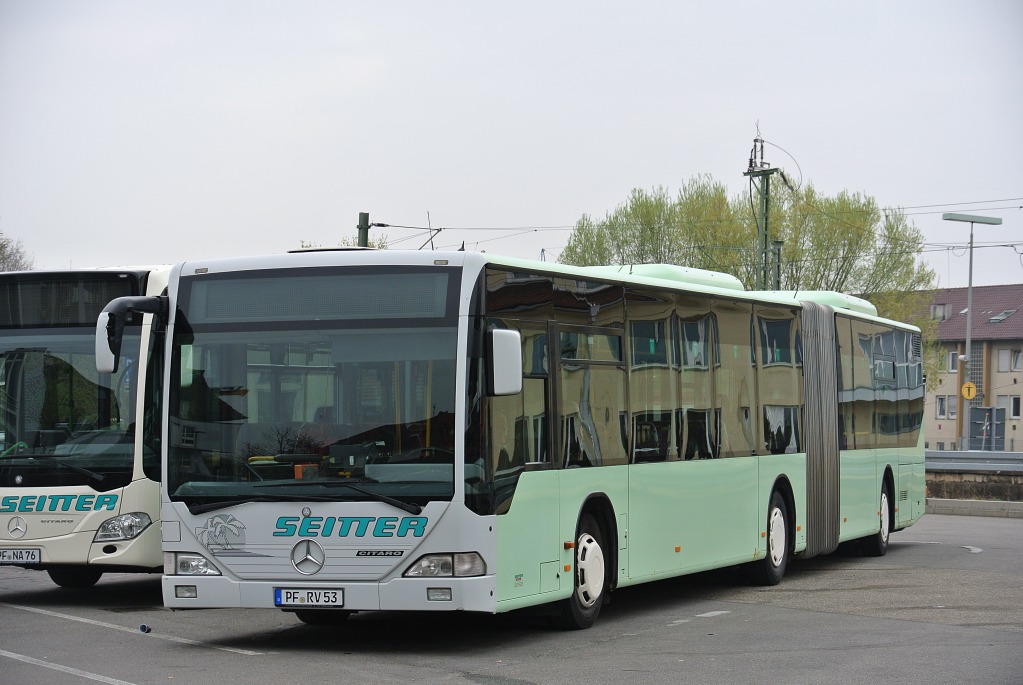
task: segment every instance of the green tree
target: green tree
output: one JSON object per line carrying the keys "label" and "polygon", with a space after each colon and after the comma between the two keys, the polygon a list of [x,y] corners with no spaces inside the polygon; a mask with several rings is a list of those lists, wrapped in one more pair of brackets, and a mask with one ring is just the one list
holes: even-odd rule
{"label": "green tree", "polygon": [[[769,239],[782,241],[781,290],[826,290],[857,294],[871,301],[883,317],[913,323],[923,330],[929,374],[934,378],[939,356],[932,342],[935,336],[934,322],[928,318],[925,291],[934,288],[935,274],[920,258],[924,236],[899,210],[881,210],[872,196],[844,191],[832,197],[820,195],[810,183],[798,189],[776,181],[772,186],[769,213]],[[668,263],[720,271],[737,277],[749,289],[753,289],[760,263],[756,217],[759,199],[754,188],[729,198],[723,185],[708,176],[697,176],[686,183],[674,198],[663,186],[649,191],[633,189],[626,201],[598,221],[585,214],[577,223],[559,260],[573,265]]]}
{"label": "green tree", "polygon": [[936,275],[920,258],[924,236],[906,217],[901,210],[880,210],[873,198],[860,193],[841,192],[833,197],[821,197],[809,183],[804,189],[795,190],[784,186],[778,193],[777,214],[772,213],[771,236],[784,241],[782,266],[782,288],[789,290],[828,290],[856,294],[870,301],[882,317],[910,323],[920,328],[924,345],[925,373],[930,378],[940,380],[941,348],[937,341],[937,322],[929,316],[929,291],[935,287]]}
{"label": "green tree", "polygon": [[18,271],[31,270],[34,266],[34,260],[28,253],[20,239],[16,240],[0,232],[0,271]]}
{"label": "green tree", "polygon": [[921,232],[898,210],[881,211],[872,197],[844,191],[833,197],[820,196],[809,183],[805,189],[795,190],[782,187],[772,197],[770,239],[783,241],[782,273],[781,286],[787,290],[828,290],[841,292],[874,294],[915,292],[933,286],[935,274],[918,258],[924,241]]}
{"label": "green tree", "polygon": [[720,267],[719,260],[711,256],[705,246],[717,246],[727,231],[733,229],[739,220],[729,203],[726,187],[707,176],[698,176],[686,183],[674,198],[665,187],[660,187],[647,191],[635,188],[626,201],[599,221],[586,214],[578,221],[560,258],[561,263],[579,265],[655,263],[671,263],[710,269]]}
{"label": "green tree", "polygon": [[[796,190],[775,183],[771,198],[769,239],[782,241],[781,290],[825,290],[872,295],[885,304],[884,316],[905,311],[900,302],[903,294],[933,288],[935,275],[919,258],[924,236],[900,211],[881,211],[872,197],[843,191],[834,197],[822,196],[810,185]],[[634,189],[625,202],[598,221],[586,214],[578,221],[560,258],[563,263],[579,265],[645,263],[668,263],[720,271],[737,276],[749,290],[754,287],[759,260],[755,211],[758,201],[754,192],[738,194],[729,200],[724,186],[707,176],[694,177],[674,197],[662,186],[649,191]]]}

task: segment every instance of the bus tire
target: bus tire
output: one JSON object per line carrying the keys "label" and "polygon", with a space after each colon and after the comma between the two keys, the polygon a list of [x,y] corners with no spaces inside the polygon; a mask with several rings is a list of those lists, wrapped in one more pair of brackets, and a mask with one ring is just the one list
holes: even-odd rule
{"label": "bus tire", "polygon": [[327,609],[313,609],[311,610],[298,610],[294,611],[295,616],[302,622],[308,625],[322,626],[337,625],[343,623],[348,619],[352,612],[347,610]]}
{"label": "bus tire", "polygon": [[556,622],[558,626],[564,629],[586,629],[595,624],[608,584],[603,547],[604,543],[601,530],[592,514],[584,513],[579,520],[574,559],[575,563],[573,591],[570,597],[562,602],[561,610]]}
{"label": "bus tire", "polygon": [[777,585],[784,576],[790,556],[791,545],[789,538],[789,531],[788,512],[784,497],[777,491],[773,491],[768,510],[766,530],[767,548],[765,557],[761,560],[754,562],[749,568],[749,578],[754,585],[769,586]]}
{"label": "bus tire", "polygon": [[48,575],[55,584],[63,588],[74,589],[84,589],[94,586],[102,576],[103,572],[95,567],[68,566],[64,567],[52,567],[47,570]]}
{"label": "bus tire", "polygon": [[892,512],[891,489],[887,480],[883,482],[880,496],[879,511],[880,524],[878,533],[863,539],[861,548],[864,555],[880,557],[886,554],[889,542],[892,522]]}

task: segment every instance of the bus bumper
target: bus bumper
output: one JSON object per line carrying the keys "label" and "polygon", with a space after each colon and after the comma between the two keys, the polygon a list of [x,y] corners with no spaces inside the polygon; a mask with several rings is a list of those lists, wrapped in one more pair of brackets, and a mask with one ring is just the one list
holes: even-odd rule
{"label": "bus bumper", "polygon": [[355,611],[467,611],[496,613],[496,581],[494,575],[466,578],[397,578],[381,582],[288,582],[246,581],[242,583],[223,576],[173,576],[163,575],[163,596],[165,606],[172,609],[205,608],[259,608],[300,609],[317,608],[310,605],[279,606],[275,602],[278,589],[324,591],[340,591],[340,604],[329,607]]}
{"label": "bus bumper", "polygon": [[162,557],[159,524],[151,525],[134,539],[103,542],[94,542],[96,530],[88,530],[44,538],[0,542],[0,548],[17,549],[39,549],[39,560],[38,564],[23,564],[27,568],[43,568],[56,565],[93,565],[100,569],[107,566],[112,571],[126,571],[134,569],[146,572],[160,568]]}

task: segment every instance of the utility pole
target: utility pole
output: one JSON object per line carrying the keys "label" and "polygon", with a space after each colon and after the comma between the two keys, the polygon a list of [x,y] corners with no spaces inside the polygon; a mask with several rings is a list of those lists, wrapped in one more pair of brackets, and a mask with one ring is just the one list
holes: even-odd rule
{"label": "utility pole", "polygon": [[784,241],[776,240],[771,241],[773,257],[773,290],[777,291],[781,290],[781,251]]}
{"label": "utility pole", "polygon": [[[743,175],[752,178],[762,178],[759,190],[760,210],[757,217],[759,261],[757,271],[756,290],[766,290],[771,279],[768,221],[769,213],[770,177],[780,169],[770,167],[763,159],[763,139],[758,136],[754,140],[754,144],[750,154],[748,170]],[[779,248],[779,275],[780,279],[780,246]],[[780,289],[780,283],[775,283],[775,289]]]}
{"label": "utility pole", "polygon": [[[960,391],[964,400],[962,408],[958,413],[958,423],[960,438],[962,444],[961,429],[964,424],[966,429],[965,446],[960,444],[959,449],[972,450],[971,439],[971,430],[973,401],[977,394],[978,389],[971,373],[973,365],[971,345],[973,304],[973,260],[974,238],[974,224],[1001,225],[1003,219],[995,217],[954,213],[943,213],[942,220],[970,223],[969,252],[969,276],[967,294],[967,310],[965,344],[965,354],[958,357],[964,365],[964,374],[959,378],[964,378]],[[982,393],[985,387],[981,384]]]}
{"label": "utility pole", "polygon": [[361,212],[359,215],[358,234],[358,247],[368,247],[368,232],[370,227],[369,218],[369,213],[365,212]]}

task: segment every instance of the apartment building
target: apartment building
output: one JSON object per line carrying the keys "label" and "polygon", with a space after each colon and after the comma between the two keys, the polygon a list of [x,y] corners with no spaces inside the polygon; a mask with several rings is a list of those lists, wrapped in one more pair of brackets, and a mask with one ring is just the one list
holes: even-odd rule
{"label": "apartment building", "polygon": [[943,349],[943,364],[938,378],[928,378],[925,408],[925,442],[929,450],[956,450],[958,445],[965,449],[969,438],[969,449],[1005,451],[1023,451],[1023,421],[1021,417],[1021,397],[1023,393],[1023,285],[974,286],[972,299],[971,362],[970,380],[977,390],[973,400],[965,400],[962,390],[967,379],[965,362],[968,288],[955,288],[933,291],[930,301],[930,316],[938,321],[938,337]]}

